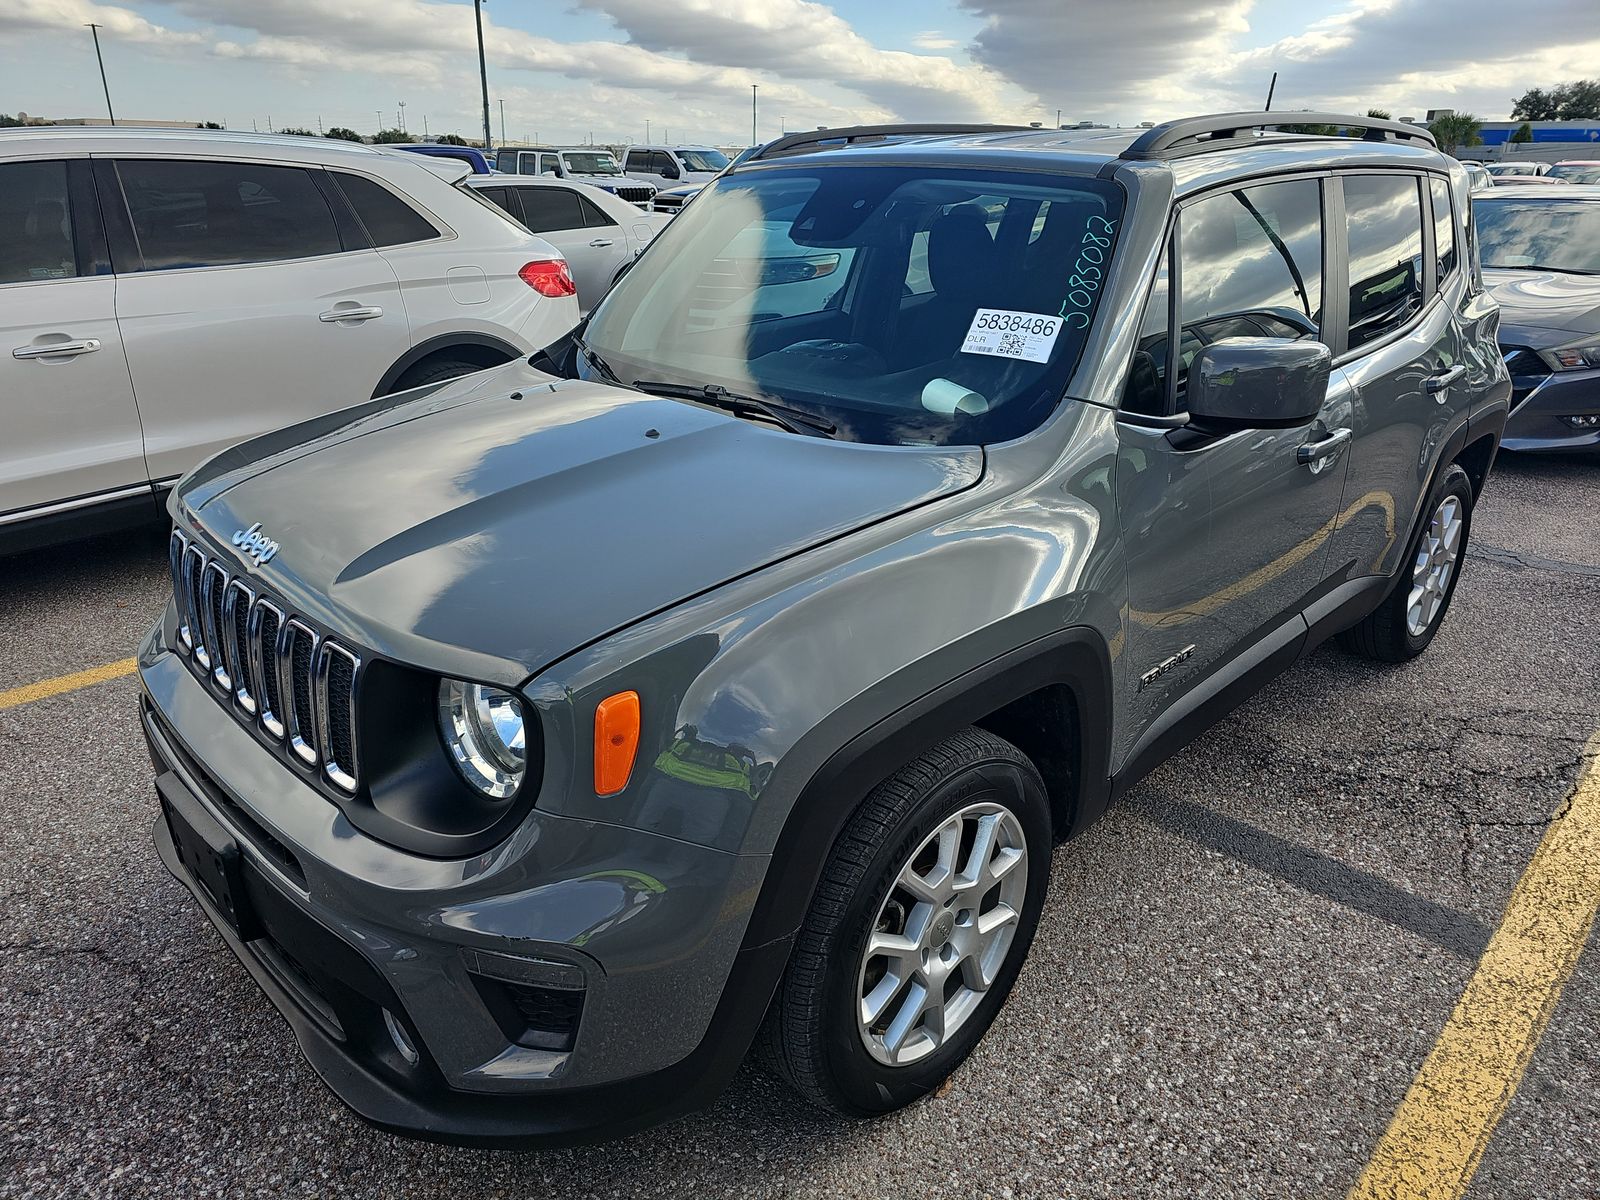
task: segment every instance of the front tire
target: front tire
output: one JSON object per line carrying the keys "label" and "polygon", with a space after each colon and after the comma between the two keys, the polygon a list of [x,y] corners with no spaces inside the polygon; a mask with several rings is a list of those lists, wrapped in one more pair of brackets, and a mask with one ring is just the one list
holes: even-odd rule
{"label": "front tire", "polygon": [[1339,634],[1339,644],[1350,653],[1378,661],[1396,663],[1414,659],[1428,647],[1440,627],[1456,588],[1469,537],[1474,494],[1470,479],[1459,465],[1452,464],[1443,474],[1430,496],[1421,528],[1414,535],[1410,553],[1391,592],[1376,610],[1350,629]]}
{"label": "front tire", "polygon": [[934,1090],[968,1055],[997,1015],[1028,952],[1045,899],[1052,846],[1050,809],[1043,782],[1029,758],[999,737],[972,727],[940,743],[875,788],[835,844],[763,1031],[762,1055],[803,1097],[843,1115],[870,1116],[898,1108]]}

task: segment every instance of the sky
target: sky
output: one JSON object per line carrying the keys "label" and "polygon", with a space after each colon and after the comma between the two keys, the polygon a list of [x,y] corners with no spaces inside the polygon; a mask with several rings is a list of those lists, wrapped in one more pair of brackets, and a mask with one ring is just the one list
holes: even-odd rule
{"label": "sky", "polygon": [[[751,140],[752,84],[758,141],[798,129],[891,121],[1139,123],[1204,112],[1260,108],[1273,71],[1280,73],[1273,107],[1359,112],[1375,106],[1406,117],[1445,107],[1502,120],[1524,89],[1600,74],[1600,0],[1144,0],[578,0],[488,0],[483,9],[494,136],[514,139],[618,143],[663,140],[742,146]],[[105,107],[87,22],[97,22],[114,104],[120,119],[214,120],[234,129],[347,126],[365,134],[403,122],[411,132],[480,134],[482,124],[472,3],[453,0],[152,0],[118,5],[85,0],[0,0],[0,112],[60,117],[103,116]]]}

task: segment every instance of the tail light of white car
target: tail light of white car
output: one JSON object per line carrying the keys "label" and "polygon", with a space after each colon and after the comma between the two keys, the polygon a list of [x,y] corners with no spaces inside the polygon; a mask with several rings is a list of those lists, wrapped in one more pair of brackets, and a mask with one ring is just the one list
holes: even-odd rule
{"label": "tail light of white car", "polygon": [[560,297],[575,296],[577,291],[576,285],[565,259],[557,257],[532,261],[524,265],[518,272],[519,277],[540,294],[549,297]]}

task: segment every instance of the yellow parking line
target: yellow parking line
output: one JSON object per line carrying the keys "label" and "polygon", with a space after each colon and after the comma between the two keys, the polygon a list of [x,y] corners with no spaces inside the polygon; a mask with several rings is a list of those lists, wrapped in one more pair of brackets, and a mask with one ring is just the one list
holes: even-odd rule
{"label": "yellow parking line", "polygon": [[1349,1193],[1349,1200],[1457,1200],[1470,1184],[1488,1141],[1515,1091],[1583,949],[1600,902],[1600,737],[1598,733],[1588,746],[1589,763],[1565,812],[1554,818],[1510,899],[1507,911],[1432,1051],[1425,1060],[1358,1182]]}
{"label": "yellow parking line", "polygon": [[136,659],[131,657],[116,662],[24,686],[0,692],[0,711],[34,701],[69,692],[131,674],[137,669]]}

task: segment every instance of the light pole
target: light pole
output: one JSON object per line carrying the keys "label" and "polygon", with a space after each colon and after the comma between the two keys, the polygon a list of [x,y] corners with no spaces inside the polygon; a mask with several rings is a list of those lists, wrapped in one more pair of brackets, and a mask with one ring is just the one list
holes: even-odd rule
{"label": "light pole", "polygon": [[485,153],[490,152],[492,139],[491,132],[489,99],[487,87],[486,66],[481,14],[483,0],[474,0],[474,4],[480,72]]}
{"label": "light pole", "polygon": [[95,23],[86,23],[91,30],[108,110],[108,116],[112,127],[116,124],[109,93],[98,36],[99,25]]}
{"label": "light pole", "polygon": [[383,129],[382,114],[381,110],[376,110],[377,124],[377,129],[380,133]]}
{"label": "light pole", "polygon": [[758,85],[752,84],[752,126],[751,145],[757,144],[757,93]]}
{"label": "light pole", "polygon": [[398,103],[398,123],[402,132],[406,131],[404,110],[406,106],[406,102],[401,99]]}
{"label": "light pole", "polygon": [[500,110],[500,117],[502,139],[502,146],[506,143],[507,139],[505,123],[505,103],[502,97],[498,102]]}
{"label": "light pole", "polygon": [[651,145],[651,121],[648,117],[646,120],[646,132],[645,145]]}

